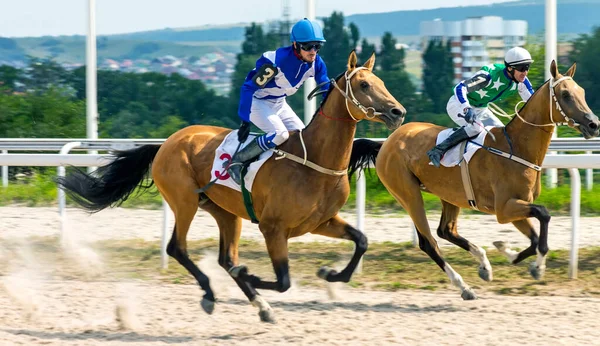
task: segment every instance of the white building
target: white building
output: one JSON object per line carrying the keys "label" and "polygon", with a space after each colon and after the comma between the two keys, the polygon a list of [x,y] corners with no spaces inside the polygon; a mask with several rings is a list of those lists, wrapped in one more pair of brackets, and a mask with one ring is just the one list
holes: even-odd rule
{"label": "white building", "polygon": [[420,23],[420,34],[424,50],[430,40],[437,40],[450,41],[453,58],[455,82],[457,82],[472,75],[483,66],[494,63],[502,63],[506,51],[515,46],[524,46],[527,32],[527,22],[522,20],[505,20],[501,17],[495,16],[485,16],[483,17],[469,18],[462,21],[445,22],[438,19]]}

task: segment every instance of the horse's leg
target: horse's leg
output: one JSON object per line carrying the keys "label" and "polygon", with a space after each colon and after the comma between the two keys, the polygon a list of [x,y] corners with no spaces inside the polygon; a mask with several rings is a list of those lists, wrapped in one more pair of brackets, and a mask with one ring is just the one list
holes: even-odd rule
{"label": "horse's leg", "polygon": [[230,272],[234,277],[238,277],[246,281],[256,289],[261,289],[274,290],[280,292],[286,292],[291,286],[289,274],[288,243],[287,235],[289,234],[288,230],[282,228],[276,224],[268,221],[268,219],[264,219],[260,222],[259,227],[264,236],[268,252],[271,259],[274,271],[276,275],[277,281],[265,281],[257,276],[250,274],[245,266],[237,266],[232,268]]}
{"label": "horse's leg", "polygon": [[497,241],[493,242],[494,246],[507,257],[509,261],[513,264],[517,264],[529,257],[536,254],[536,249],[538,245],[539,239],[537,233],[536,233],[532,224],[527,218],[522,220],[514,221],[511,223],[522,233],[530,239],[531,243],[529,247],[524,250],[520,252],[513,250],[503,241]]}
{"label": "horse's leg", "polygon": [[236,283],[241,289],[253,306],[259,308],[259,315],[262,321],[269,322],[274,322],[273,311],[267,301],[262,298],[251,284],[238,276],[231,275],[230,270],[238,265],[238,249],[242,226],[242,219],[239,217],[223,209],[211,201],[205,201],[199,207],[212,215],[217,222],[220,231],[219,252],[219,256],[218,261],[220,266],[224,268],[229,273]]}
{"label": "horse's leg", "polygon": [[453,285],[457,287],[461,290],[461,297],[466,300],[477,299],[476,295],[472,289],[465,283],[460,275],[444,260],[442,256],[436,240],[432,235],[425,212],[423,199],[421,194],[420,183],[411,172],[401,170],[393,172],[391,181],[386,181],[380,172],[380,177],[388,190],[409,214],[416,227],[419,240],[419,245],[420,249],[428,254],[448,276]]}
{"label": "horse's leg", "polygon": [[[499,208],[497,208],[497,216],[498,222],[503,223],[512,222],[522,232],[526,235],[535,233],[530,223],[527,227],[523,222],[515,224],[515,222],[525,220],[530,217],[535,217],[540,223],[540,231],[537,246],[534,248],[537,254],[536,261],[531,264],[530,269],[530,273],[534,279],[538,280],[542,278],[544,274],[546,266],[546,257],[548,250],[548,246],[547,242],[548,236],[548,227],[551,217],[548,211],[544,206],[533,204],[523,200],[517,199],[510,199]],[[531,250],[525,252],[519,260],[520,261],[531,255]],[[535,239],[533,235],[529,235],[533,245]],[[529,231],[526,230],[529,226]]]}
{"label": "horse's leg", "polygon": [[172,198],[173,195],[163,195],[169,204],[173,211],[175,216],[175,224],[173,233],[167,248],[167,253],[176,260],[194,276],[200,286],[205,292],[201,304],[202,308],[209,314],[213,313],[215,299],[214,294],[209,284],[209,279],[196,265],[189,257],[187,251],[187,243],[186,238],[190,226],[198,207],[198,195],[193,192],[193,188],[189,188],[189,193],[187,189],[182,189],[178,191],[177,198]]}
{"label": "horse's leg", "polygon": [[338,238],[352,240],[355,244],[355,251],[348,265],[339,273],[336,270],[325,267],[321,267],[317,273],[317,276],[329,282],[336,282],[340,281],[345,282],[349,282],[363,254],[367,251],[368,243],[366,236],[362,232],[351,226],[338,215],[322,224],[315,230],[310,233],[318,234],[334,238]]}
{"label": "horse's leg", "polygon": [[457,219],[460,212],[460,208],[447,202],[442,200],[442,214],[439,227],[438,227],[437,232],[438,236],[449,241],[454,244],[471,253],[480,263],[478,273],[481,278],[486,281],[492,281],[493,278],[491,265],[486,255],[486,250],[470,242],[459,234],[457,231]]}

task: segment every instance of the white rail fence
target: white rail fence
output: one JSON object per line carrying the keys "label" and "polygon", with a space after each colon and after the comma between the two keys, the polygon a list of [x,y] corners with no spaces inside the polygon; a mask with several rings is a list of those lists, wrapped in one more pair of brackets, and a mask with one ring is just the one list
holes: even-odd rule
{"label": "white rail fence", "polygon": [[[110,150],[122,150],[150,144],[162,144],[164,139],[99,139],[95,140],[81,139],[0,139],[0,150],[4,153],[0,155],[0,164],[2,168],[3,186],[7,186],[8,172],[8,166],[58,166],[58,176],[65,176],[64,166],[69,165],[85,167],[101,166],[111,162],[111,155],[85,154],[68,154],[72,150],[86,151],[91,150],[105,151]],[[569,266],[569,278],[577,278],[578,241],[580,210],[581,188],[579,169],[586,169],[588,189],[591,189],[593,178],[593,169],[600,169],[600,154],[590,154],[594,151],[600,151],[600,139],[586,140],[578,138],[559,138],[551,140],[550,151],[567,151],[586,152],[586,154],[565,154],[547,155],[543,164],[543,168],[567,168],[571,177],[571,207],[572,227],[571,246]],[[368,234],[364,223],[365,215],[366,183],[364,174],[360,174],[356,184],[356,194],[357,228]],[[170,212],[167,204],[163,199],[163,230],[161,240],[161,264],[164,269],[168,266],[168,259],[166,251]],[[66,215],[64,192],[59,189],[58,198],[61,223],[61,235],[63,234]],[[60,153],[44,154],[11,154],[7,151],[57,151]],[[385,138],[373,139],[382,142]]]}

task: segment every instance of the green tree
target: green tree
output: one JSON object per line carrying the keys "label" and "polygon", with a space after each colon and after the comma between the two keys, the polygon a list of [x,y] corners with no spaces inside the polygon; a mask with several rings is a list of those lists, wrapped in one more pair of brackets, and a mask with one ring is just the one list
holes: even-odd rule
{"label": "green tree", "polygon": [[328,72],[330,76],[336,76],[341,73],[346,69],[349,54],[352,50],[351,40],[350,35],[345,28],[344,23],[344,15],[340,12],[333,12],[330,17],[323,19],[324,23],[323,30],[324,36],[328,41],[322,48],[319,53],[323,59],[327,66]]}
{"label": "green tree", "polygon": [[453,70],[452,55],[450,49],[450,44],[436,41],[430,41],[423,55],[423,61],[424,65],[423,74],[423,84],[425,94],[429,97],[432,102],[432,111],[436,113],[445,113],[446,104],[449,97],[451,95],[454,75]]}
{"label": "green tree", "polygon": [[380,68],[384,71],[404,70],[405,66],[404,61],[405,57],[405,53],[403,49],[397,49],[397,41],[390,32],[385,32],[382,38],[380,52],[377,61]]}
{"label": "green tree", "polygon": [[350,32],[351,46],[353,49],[356,48],[360,39],[360,33],[359,29],[357,25],[351,22],[348,26]]}
{"label": "green tree", "polygon": [[10,89],[15,89],[15,83],[22,79],[22,74],[21,70],[15,68],[7,65],[0,65],[0,87],[4,86]]}
{"label": "green tree", "polygon": [[65,96],[62,90],[55,88],[51,88],[43,93],[34,93],[22,95],[4,94],[0,93],[0,137],[9,138],[26,138],[30,137],[45,138],[76,138],[85,137],[86,126],[85,105],[82,101],[73,100],[69,97]]}
{"label": "green tree", "polygon": [[376,48],[374,44],[370,44],[367,40],[366,38],[363,38],[361,42],[361,50],[359,54],[358,55],[358,60],[361,64],[368,60],[372,54],[372,53],[376,52]]}
{"label": "green tree", "polygon": [[591,109],[597,114],[600,112],[600,98],[594,96],[600,94],[600,69],[598,69],[598,58],[600,55],[600,27],[596,27],[591,34],[583,35],[574,41],[572,50],[569,55],[570,62],[577,62],[577,68],[575,77],[578,84],[586,90],[586,100]]}
{"label": "green tree", "polygon": [[42,91],[55,87],[65,87],[69,77],[68,77],[70,73],[54,60],[48,59],[40,59],[31,57],[27,70],[27,74],[24,82],[28,89],[32,89]]}

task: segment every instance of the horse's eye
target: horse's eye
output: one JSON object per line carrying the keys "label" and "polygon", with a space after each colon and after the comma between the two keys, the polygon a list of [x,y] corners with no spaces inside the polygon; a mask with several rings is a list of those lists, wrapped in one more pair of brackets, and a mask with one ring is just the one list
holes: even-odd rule
{"label": "horse's eye", "polygon": [[567,100],[570,99],[571,95],[569,91],[567,90],[563,90],[561,93],[562,98],[567,99]]}
{"label": "horse's eye", "polygon": [[363,81],[360,83],[360,87],[363,89],[368,89],[370,86],[368,82],[364,81]]}

